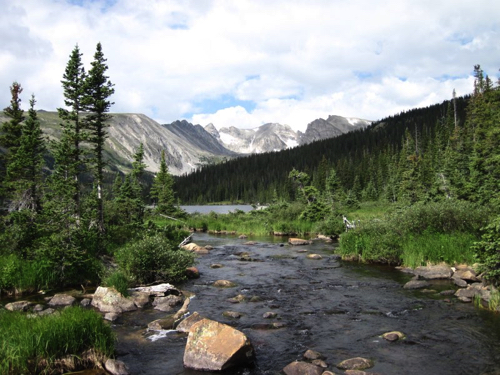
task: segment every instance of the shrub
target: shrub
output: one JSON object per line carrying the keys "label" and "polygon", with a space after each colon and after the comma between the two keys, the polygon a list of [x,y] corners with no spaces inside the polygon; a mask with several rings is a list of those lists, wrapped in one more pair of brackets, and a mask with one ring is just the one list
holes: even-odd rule
{"label": "shrub", "polygon": [[110,356],[114,350],[114,336],[109,325],[104,322],[99,314],[91,310],[84,310],[78,307],[63,309],[60,313],[41,317],[31,317],[23,313],[0,310],[0,326],[2,330],[0,337],[0,373],[5,374],[48,373],[52,373],[56,365],[55,360],[71,356],[78,362],[85,351],[93,349],[98,356]]}
{"label": "shrub", "polygon": [[160,234],[155,234],[151,236],[146,236],[139,240],[120,248],[117,252],[116,259],[121,268],[136,282],[140,284],[146,284],[158,281],[178,282],[185,279],[185,269],[193,264],[194,260],[193,255],[186,251],[177,248],[177,244],[174,244],[164,236]]}
{"label": "shrub", "polygon": [[337,236],[341,234],[345,231],[345,227],[341,216],[334,214],[330,214],[332,215],[327,216],[324,221],[320,221],[313,227],[313,231],[320,234]]}
{"label": "shrub", "polygon": [[121,270],[114,270],[103,278],[102,282],[104,286],[109,287],[113,287],[124,296],[126,297],[129,295],[128,290],[130,282],[130,278]]}
{"label": "shrub", "polygon": [[484,273],[485,280],[486,279],[497,285],[500,283],[500,216],[498,216],[488,225],[484,229],[480,240],[473,245],[473,249],[475,252],[477,261],[480,263],[480,271]]}

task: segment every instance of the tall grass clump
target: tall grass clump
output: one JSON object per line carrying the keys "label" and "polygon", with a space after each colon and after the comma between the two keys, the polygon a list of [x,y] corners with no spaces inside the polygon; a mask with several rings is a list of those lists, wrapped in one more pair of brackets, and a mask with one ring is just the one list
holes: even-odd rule
{"label": "tall grass clump", "polygon": [[131,283],[130,277],[122,270],[117,269],[110,272],[103,277],[102,284],[107,287],[113,287],[125,297],[129,296],[128,289]]}
{"label": "tall grass clump", "polygon": [[[92,366],[95,359],[113,355],[115,338],[109,325],[104,322],[99,314],[91,310],[84,310],[78,307],[63,309],[60,313],[47,316],[37,317],[30,316],[24,313],[0,310],[0,325],[2,334],[0,336],[0,373],[5,374],[53,373],[56,368],[65,367],[71,370]],[[94,359],[83,356],[90,349],[94,355]],[[69,358],[73,360],[60,361],[59,360]]]}
{"label": "tall grass clump", "polygon": [[362,222],[356,229],[341,235],[339,253],[344,256],[355,257],[363,261],[402,264],[413,267],[429,263],[447,262],[451,264],[464,262],[469,264],[474,262],[474,250],[470,248],[479,237],[480,229],[486,224],[489,217],[489,211],[481,206],[466,202],[452,200],[425,204],[421,203],[388,213],[383,219]]}

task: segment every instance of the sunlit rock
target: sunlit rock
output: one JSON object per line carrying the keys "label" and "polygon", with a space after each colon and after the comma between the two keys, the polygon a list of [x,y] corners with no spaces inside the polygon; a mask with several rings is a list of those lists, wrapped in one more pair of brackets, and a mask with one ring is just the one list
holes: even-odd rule
{"label": "sunlit rock", "polygon": [[192,369],[206,371],[220,371],[231,367],[248,365],[252,363],[254,358],[254,350],[248,338],[241,332],[227,325],[223,324],[208,319],[204,319],[191,326],[188,337],[184,355],[184,366]]}
{"label": "sunlit rock", "polygon": [[348,359],[341,362],[336,366],[340,369],[347,370],[362,370],[370,368],[374,366],[374,364],[371,360],[360,357],[356,357],[354,358]]}
{"label": "sunlit rock", "polygon": [[287,375],[321,375],[323,372],[323,368],[310,363],[304,362],[294,361],[286,366],[282,371]]}
{"label": "sunlit rock", "polygon": [[128,311],[133,311],[137,309],[137,308],[132,300],[126,298],[119,292],[116,289],[112,288],[103,287],[99,286],[94,294],[92,301],[92,305],[98,309],[102,312],[107,312],[120,313]]}
{"label": "sunlit rock", "polygon": [[48,303],[51,306],[68,306],[73,305],[76,299],[73,296],[65,294],[55,294],[50,300]]}
{"label": "sunlit rock", "polygon": [[306,245],[311,244],[311,241],[303,239],[297,238],[289,238],[288,241],[289,244],[295,246]]}
{"label": "sunlit rock", "polygon": [[453,272],[451,268],[444,264],[424,266],[417,267],[413,272],[418,276],[425,279],[447,279],[451,278]]}

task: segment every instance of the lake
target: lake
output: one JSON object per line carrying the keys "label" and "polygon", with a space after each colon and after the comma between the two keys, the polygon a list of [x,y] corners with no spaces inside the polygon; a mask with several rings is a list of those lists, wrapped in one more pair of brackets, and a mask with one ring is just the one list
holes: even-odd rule
{"label": "lake", "polygon": [[234,212],[236,210],[240,210],[246,212],[253,210],[253,207],[250,205],[182,205],[180,208],[191,214],[197,212],[203,214],[207,214],[213,211],[213,212],[221,214],[226,214],[230,212]]}

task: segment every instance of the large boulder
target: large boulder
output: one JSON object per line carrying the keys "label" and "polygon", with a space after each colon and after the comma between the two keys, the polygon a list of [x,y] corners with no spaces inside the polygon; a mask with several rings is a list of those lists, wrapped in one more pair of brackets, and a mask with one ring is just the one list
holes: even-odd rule
{"label": "large boulder", "polygon": [[198,312],[193,312],[193,313],[183,320],[177,325],[176,330],[179,332],[185,333],[189,333],[190,328],[196,323],[205,318],[198,314]]}
{"label": "large boulder", "polygon": [[128,311],[133,311],[137,309],[137,308],[133,301],[124,297],[120,292],[113,288],[103,287],[99,286],[94,294],[91,304],[102,312],[120,313]]}
{"label": "large boulder", "polygon": [[105,363],[105,367],[108,372],[113,375],[129,375],[130,373],[128,368],[125,364],[124,362],[118,360],[112,359],[107,359]]}
{"label": "large boulder", "polygon": [[254,359],[254,350],[248,338],[241,332],[227,325],[208,319],[204,319],[192,325],[190,329],[184,355],[184,366],[192,369],[204,371],[220,371],[231,367],[251,364]]}
{"label": "large boulder", "polygon": [[172,311],[174,307],[178,305],[182,302],[184,298],[181,296],[171,295],[167,295],[169,296],[159,297],[155,297],[155,298],[152,304],[156,310],[167,312]]}
{"label": "large boulder", "polygon": [[168,283],[165,283],[156,285],[152,286],[142,287],[133,288],[129,289],[129,293],[133,295],[133,292],[138,292],[145,293],[151,296],[158,296],[175,295],[179,295],[182,293],[172,285]]}
{"label": "large boulder", "polygon": [[430,280],[435,279],[447,279],[451,278],[453,272],[451,268],[443,263],[438,265],[422,266],[417,267],[414,272],[419,277]]}
{"label": "large boulder", "polygon": [[297,361],[294,361],[286,366],[282,371],[287,375],[321,375],[324,370],[320,367],[310,363]]}

